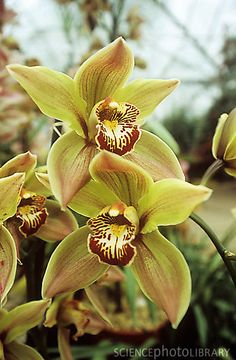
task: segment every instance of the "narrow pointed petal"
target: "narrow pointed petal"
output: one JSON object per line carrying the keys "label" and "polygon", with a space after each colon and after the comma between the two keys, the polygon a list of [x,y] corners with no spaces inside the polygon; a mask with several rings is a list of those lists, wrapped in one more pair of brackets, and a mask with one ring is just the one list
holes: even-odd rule
{"label": "narrow pointed petal", "polygon": [[153,183],[153,182],[149,174],[145,172],[142,168],[127,160],[117,155],[104,151],[95,157],[90,166],[90,171],[91,175],[95,180],[104,184],[114,193],[117,195],[119,199],[127,205],[131,205],[135,206],[137,202]]}
{"label": "narrow pointed petal", "polygon": [[146,131],[142,130],[142,135],[140,139],[137,143],[133,152],[125,156],[126,159],[130,160],[140,166],[149,173],[152,177],[154,181],[156,181],[167,178],[178,178],[184,181],[184,175],[179,162],[176,156],[166,143],[156,136]]}
{"label": "narrow pointed petal", "polygon": [[45,206],[47,210],[48,215],[45,224],[41,226],[37,233],[37,237],[43,240],[51,242],[64,240],[63,239],[78,228],[78,225],[76,220],[72,213],[67,209],[63,212],[58,202],[51,200],[47,200]]}
{"label": "narrow pointed petal", "polygon": [[235,137],[236,131],[236,108],[229,113],[229,115],[225,114],[222,114],[219,120],[213,139],[213,144],[212,148],[213,156],[220,159],[225,158],[224,154],[228,147]]}
{"label": "narrow pointed petal", "polygon": [[3,331],[6,335],[4,340],[5,344],[8,344],[15,340],[16,338],[25,333],[30,329],[41,323],[43,320],[45,312],[50,302],[49,300],[41,300],[37,301],[32,301],[22,305],[18,306],[9,312],[0,323],[0,328],[1,334]]}
{"label": "narrow pointed petal", "polygon": [[15,243],[9,231],[3,226],[0,229],[0,301],[2,302],[5,298],[12,286],[14,282],[17,264],[17,255]]}
{"label": "narrow pointed petal", "polygon": [[224,144],[220,143],[222,142],[222,133],[225,125],[226,119],[227,121],[228,115],[226,114],[222,114],[219,119],[218,122],[213,139],[212,147],[212,151],[214,158],[222,158],[224,154],[225,148],[225,142]]}
{"label": "narrow pointed petal", "polygon": [[12,175],[16,173],[24,173],[28,174],[29,173],[35,168],[37,161],[37,157],[29,152],[25,152],[27,153],[20,154],[16,156],[3,165],[0,169],[0,177],[6,177]]}
{"label": "narrow pointed petal", "polygon": [[[96,310],[99,315],[110,325],[112,325],[111,321],[108,316],[107,313],[106,309],[104,307],[103,303],[103,299],[100,299],[99,294],[99,285],[95,284],[93,284],[86,288],[85,289],[86,294],[91,303]],[[112,267],[111,268],[112,270]]]}
{"label": "narrow pointed petal", "polygon": [[65,134],[58,139],[53,145],[49,153],[48,160],[48,171],[49,179],[53,193],[62,206],[62,208],[66,208],[67,205],[78,191],[87,183],[90,178],[89,172],[88,170],[90,162],[96,151],[95,145],[91,144],[87,144],[83,138],[79,136],[76,132],[72,131]]}
{"label": "narrow pointed petal", "polygon": [[112,96],[117,89],[125,84],[133,67],[134,62],[132,53],[122,38],[119,38],[99,51],[82,64],[75,77],[76,89],[78,95],[86,101],[88,114],[89,115],[92,109],[95,104],[109,96]]}
{"label": "narrow pointed petal", "polygon": [[102,183],[99,183],[91,179],[79,192],[77,192],[68,206],[75,211],[80,214],[90,218],[96,216],[101,210],[107,206],[111,205],[120,201],[118,197]]}
{"label": "narrow pointed petal", "polygon": [[224,155],[224,160],[229,161],[236,162],[236,131],[235,129],[235,133],[233,137],[232,138],[231,142],[227,145]]}
{"label": "narrow pointed petal", "polygon": [[61,360],[73,360],[73,356],[71,351],[70,342],[70,330],[66,328],[59,326],[58,329],[58,348]]}
{"label": "narrow pointed petal", "polygon": [[188,266],[183,256],[180,251],[157,231],[143,235],[141,239],[137,241],[137,254],[131,267],[142,290],[146,296],[150,299],[165,312],[173,327],[176,328],[186,312],[190,302],[191,290],[191,279]]}
{"label": "narrow pointed petal", "polygon": [[231,167],[233,168],[229,167],[226,167],[225,170],[225,172],[229,175],[233,177],[236,177],[236,166],[235,168]]}
{"label": "narrow pointed petal", "polygon": [[24,88],[43,113],[48,116],[67,122],[70,126],[81,134],[83,133],[80,123],[80,118],[79,109],[75,102],[80,100],[76,99],[73,79],[65,74],[40,66],[29,67],[15,64],[13,65],[9,65],[7,68],[12,77],[19,82],[22,87]]}
{"label": "narrow pointed petal", "polygon": [[27,178],[27,179],[24,184],[24,188],[34,193],[45,196],[47,197],[52,195],[52,193],[50,185],[46,166],[42,166],[40,167],[35,169]]}
{"label": "narrow pointed petal", "polygon": [[16,173],[16,174],[3,178],[0,179],[0,225],[7,219],[13,216],[16,212],[17,206],[19,202],[20,198],[19,196],[23,185],[24,183],[25,175],[22,173]]}
{"label": "narrow pointed petal", "polygon": [[140,110],[140,114],[136,122],[141,124],[144,122],[143,119],[152,113],[159,103],[169,95],[179,84],[179,80],[175,79],[167,80],[143,79],[139,79],[133,81],[123,88],[118,89],[118,90],[114,95],[114,99],[117,101],[125,101],[134,105]]}
{"label": "narrow pointed petal", "polygon": [[143,225],[141,232],[145,234],[155,230],[158,225],[174,225],[182,222],[187,219],[194,209],[198,205],[209,198],[211,194],[211,190],[201,185],[197,186],[188,183],[177,179],[164,179],[166,180],[161,180],[154,184],[147,194],[140,199],[139,204],[139,211],[140,221]]}
{"label": "narrow pointed petal", "polygon": [[12,342],[11,344],[7,345],[6,350],[6,359],[9,360],[44,360],[42,356],[34,349],[31,347],[27,345],[18,343],[16,342]]}
{"label": "narrow pointed petal", "polygon": [[89,234],[89,230],[86,226],[77,230],[68,236],[61,242],[52,255],[49,261],[43,281],[42,290],[42,294],[44,298],[50,298],[62,293],[71,292],[75,291],[88,286],[98,279],[108,268],[106,265],[99,263],[98,257],[89,253],[87,246],[87,239]]}
{"label": "narrow pointed petal", "polygon": [[39,183],[40,182],[42,186],[48,190],[45,190],[46,193],[51,194],[52,194],[52,191],[50,183],[48,174],[47,173],[35,172],[35,176]]}

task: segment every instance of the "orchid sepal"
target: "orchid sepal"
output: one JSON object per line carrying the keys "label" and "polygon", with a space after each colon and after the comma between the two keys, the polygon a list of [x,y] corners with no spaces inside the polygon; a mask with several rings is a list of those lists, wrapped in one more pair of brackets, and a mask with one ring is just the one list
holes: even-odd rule
{"label": "orchid sepal", "polygon": [[59,244],[50,259],[44,276],[42,287],[42,294],[43,298],[50,298],[63,293],[76,291],[77,290],[88,286],[99,278],[107,270],[109,266],[100,263],[97,256],[89,253],[86,240],[89,234],[89,229],[86,225],[85,227],[80,228],[69,235]]}
{"label": "orchid sepal", "polygon": [[137,254],[131,267],[138,282],[144,294],[160,307],[166,314],[171,323],[173,328],[177,328],[178,324],[182,319],[186,312],[190,302],[191,292],[191,280],[189,268],[183,256],[180,251],[157,231],[155,231],[149,234],[142,235],[137,244]]}

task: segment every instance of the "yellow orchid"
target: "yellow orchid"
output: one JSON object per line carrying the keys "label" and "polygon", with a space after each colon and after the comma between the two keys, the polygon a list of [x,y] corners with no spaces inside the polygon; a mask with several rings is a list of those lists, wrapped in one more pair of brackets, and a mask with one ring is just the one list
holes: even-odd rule
{"label": "yellow orchid", "polygon": [[176,327],[184,315],[189,304],[191,285],[189,269],[184,258],[177,248],[161,235],[157,229],[158,225],[172,225],[180,223],[188,217],[196,206],[208,198],[211,192],[208,188],[201,186],[195,186],[178,179],[165,179],[155,182],[149,174],[139,166],[128,160],[103,150],[91,161],[90,170],[92,180],[78,192],[69,206],[79,213],[90,218],[85,226],[77,230],[65,238],[55,250],[50,260],[44,277],[42,289],[43,297],[50,298],[62,293],[71,292],[88,286],[98,279],[111,265],[130,266],[136,277],[144,293],[153,301],[165,311],[173,326]]}
{"label": "yellow orchid", "polygon": [[212,151],[214,158],[221,161],[221,167],[224,167],[225,171],[231,176],[236,177],[236,107],[229,114],[222,114],[219,120],[214,136],[213,140]]}
{"label": "yellow orchid", "polygon": [[18,306],[9,312],[3,309],[0,309],[0,359],[11,360],[9,359],[20,360],[26,359],[35,360],[43,360],[42,356],[34,349],[27,345],[17,342],[16,339],[21,336],[30,329],[34,327],[42,322],[44,314],[50,302],[46,300],[41,300],[39,301],[34,301]]}
{"label": "yellow orchid", "polygon": [[9,65],[8,69],[10,73],[25,89],[43,113],[49,116],[66,122],[72,130],[59,138],[51,148],[48,159],[48,174],[53,193],[64,209],[74,196],[89,180],[89,165],[91,160],[98,151],[104,149],[120,155],[127,155],[130,160],[134,161],[149,171],[155,180],[168,177],[184,178],[181,168],[175,156],[168,146],[159,139],[145,131],[141,131],[140,127],[144,122],[144,118],[151,114],[158,104],[175,89],[179,82],[178,80],[147,80],[143,79],[135,80],[125,85],[134,65],[133,56],[125,41],[121,37],[101,50],[84,62],[75,75],[74,79],[62,73],[41,66],[29,67],[18,65]]}

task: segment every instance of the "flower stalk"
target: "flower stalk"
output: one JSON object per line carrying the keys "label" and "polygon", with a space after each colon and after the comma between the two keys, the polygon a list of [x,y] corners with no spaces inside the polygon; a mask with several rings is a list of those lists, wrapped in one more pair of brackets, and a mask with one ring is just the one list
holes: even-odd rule
{"label": "flower stalk", "polygon": [[220,159],[217,159],[209,166],[203,176],[200,184],[205,186],[208,182],[218,171],[224,167],[224,161]]}
{"label": "flower stalk", "polygon": [[217,251],[221,257],[228,271],[235,286],[236,288],[236,270],[233,263],[232,264],[231,257],[228,255],[229,253],[219,240],[218,238],[211,228],[205,223],[203,219],[202,219],[196,214],[192,213],[190,217],[194,222],[200,226],[202,230],[206,233],[214,245]]}

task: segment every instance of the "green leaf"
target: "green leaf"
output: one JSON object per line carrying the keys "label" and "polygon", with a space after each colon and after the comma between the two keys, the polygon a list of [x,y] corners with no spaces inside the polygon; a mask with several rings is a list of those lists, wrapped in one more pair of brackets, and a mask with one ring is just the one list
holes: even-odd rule
{"label": "green leaf", "polygon": [[124,271],[126,276],[125,285],[125,289],[126,295],[131,313],[131,314],[134,326],[135,325],[136,319],[136,312],[137,292],[137,287],[136,280],[130,268],[128,267],[124,267]]}
{"label": "green leaf", "polygon": [[201,307],[197,304],[193,306],[193,309],[197,326],[199,336],[200,344],[203,347],[205,347],[207,343],[208,337],[208,325],[206,317],[203,312]]}

